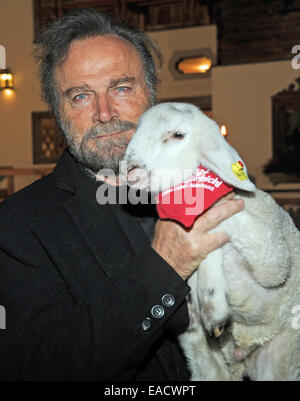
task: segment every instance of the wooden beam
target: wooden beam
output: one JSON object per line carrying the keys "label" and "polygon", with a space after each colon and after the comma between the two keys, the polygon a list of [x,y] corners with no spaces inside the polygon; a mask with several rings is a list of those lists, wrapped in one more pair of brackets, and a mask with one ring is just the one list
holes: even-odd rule
{"label": "wooden beam", "polygon": [[49,174],[54,170],[51,168],[1,168],[0,166],[0,176],[4,177],[21,176],[33,175],[44,176]]}

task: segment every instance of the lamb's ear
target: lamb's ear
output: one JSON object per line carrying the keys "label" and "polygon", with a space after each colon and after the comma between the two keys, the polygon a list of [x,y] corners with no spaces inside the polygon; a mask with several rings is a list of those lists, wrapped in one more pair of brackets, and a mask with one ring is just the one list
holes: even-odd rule
{"label": "lamb's ear", "polygon": [[212,120],[205,116],[205,123],[202,118],[201,131],[197,132],[197,145],[200,156],[200,161],[202,165],[216,174],[225,182],[237,188],[248,191],[255,191],[255,186],[249,179],[246,166],[244,162],[235,150],[224,138],[221,134],[219,126]]}

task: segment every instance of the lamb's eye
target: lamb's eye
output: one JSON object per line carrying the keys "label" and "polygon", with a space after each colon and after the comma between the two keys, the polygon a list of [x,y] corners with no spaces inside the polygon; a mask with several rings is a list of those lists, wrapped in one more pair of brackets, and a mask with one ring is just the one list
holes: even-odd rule
{"label": "lamb's eye", "polygon": [[172,136],[174,137],[172,138],[179,139],[183,139],[185,135],[183,133],[179,132],[175,132]]}

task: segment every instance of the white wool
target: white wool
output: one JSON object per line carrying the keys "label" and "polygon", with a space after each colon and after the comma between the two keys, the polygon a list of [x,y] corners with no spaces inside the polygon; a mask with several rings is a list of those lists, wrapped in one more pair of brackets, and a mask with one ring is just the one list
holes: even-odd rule
{"label": "white wool", "polygon": [[[220,224],[214,231],[224,232],[231,237],[231,242],[209,254],[188,282],[191,287],[190,325],[187,331],[180,336],[180,342],[187,357],[192,374],[192,380],[241,380],[245,374],[253,380],[300,380],[300,330],[293,327],[293,307],[300,304],[300,234],[289,215],[266,193],[258,189],[248,180],[239,180],[232,170],[232,164],[243,160],[221,135],[217,124],[202,113],[197,107],[183,103],[163,103],[150,108],[140,119],[136,133],[128,146],[125,158],[130,167],[137,166],[151,173],[148,188],[155,192],[166,189],[170,182],[177,184],[189,177],[200,164],[214,172],[227,183],[235,187],[237,195],[245,201],[245,209]],[[230,317],[232,326],[217,340],[208,335],[215,327],[224,323]],[[146,185],[138,181],[133,185],[138,188]]]}

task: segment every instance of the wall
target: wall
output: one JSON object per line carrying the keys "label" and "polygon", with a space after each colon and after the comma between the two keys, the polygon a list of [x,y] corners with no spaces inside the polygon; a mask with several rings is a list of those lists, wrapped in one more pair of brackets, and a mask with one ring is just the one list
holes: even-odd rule
{"label": "wall", "polygon": [[[40,97],[39,85],[36,75],[36,70],[34,61],[31,55],[33,48],[33,17],[32,0],[10,0],[1,5],[0,22],[0,44],[5,45],[6,51],[7,67],[11,69],[15,77],[14,81],[15,91],[9,96],[0,92],[0,166],[27,167],[33,167],[32,152],[32,144],[31,111],[38,111],[47,110],[46,106],[41,102]],[[32,177],[24,178],[19,177],[16,181],[16,188],[21,187],[32,180]]]}
{"label": "wall", "polygon": [[161,72],[161,79],[162,83],[159,92],[160,99],[187,97],[191,97],[206,96],[211,94],[211,78],[205,78],[185,80],[179,81],[174,79],[169,70],[169,62],[172,56],[175,51],[199,49],[204,48],[210,48],[213,54],[217,56],[217,30],[215,25],[209,25],[211,26],[206,26],[191,28],[171,30],[150,33],[150,35],[159,45],[164,58],[164,63]]}
{"label": "wall", "polygon": [[[275,188],[262,172],[262,167],[272,156],[272,119],[271,96],[288,87],[299,75],[299,71],[293,70],[290,61],[275,62],[219,67],[214,68],[212,75],[212,85],[213,113],[218,122],[227,126],[229,133],[229,139],[232,144],[236,148],[247,163],[248,170],[256,177],[258,186],[265,189]],[[276,188],[300,188],[300,185],[279,184]]]}

